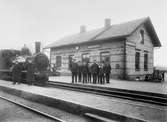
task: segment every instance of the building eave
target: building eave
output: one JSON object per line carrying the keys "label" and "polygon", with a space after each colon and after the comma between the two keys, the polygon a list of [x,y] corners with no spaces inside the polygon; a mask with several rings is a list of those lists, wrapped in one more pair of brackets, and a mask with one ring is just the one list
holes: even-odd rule
{"label": "building eave", "polygon": [[153,41],[154,47],[161,47],[162,46],[159,39],[157,34],[151,21],[149,17],[148,22],[147,20],[145,24],[147,28],[150,33],[150,36],[154,42]]}
{"label": "building eave", "polygon": [[122,36],[110,38],[106,38],[102,40],[92,40],[81,43],[72,44],[68,45],[70,44],[66,45],[64,45],[58,46],[50,47],[50,49],[58,49],[66,47],[79,46],[83,45],[92,44],[103,43],[101,42],[105,43],[106,42],[119,41],[125,40],[128,35],[124,35],[126,36]]}

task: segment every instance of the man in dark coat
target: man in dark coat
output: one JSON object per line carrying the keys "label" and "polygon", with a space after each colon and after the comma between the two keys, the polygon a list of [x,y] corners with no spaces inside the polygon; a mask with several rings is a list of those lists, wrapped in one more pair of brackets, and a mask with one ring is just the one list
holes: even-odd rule
{"label": "man in dark coat", "polygon": [[32,85],[35,79],[34,77],[35,69],[35,68],[31,60],[28,60],[26,64],[26,69],[27,71],[26,76],[26,80],[29,85]]}
{"label": "man in dark coat", "polygon": [[92,64],[88,63],[88,70],[87,79],[88,83],[91,83],[91,65]]}
{"label": "man in dark coat", "polygon": [[109,83],[110,75],[111,71],[111,67],[109,63],[107,62],[104,66],[104,70],[106,81],[106,83]]}
{"label": "man in dark coat", "polygon": [[93,83],[96,84],[99,70],[98,64],[97,66],[96,62],[95,60],[91,67],[91,72],[93,76]]}
{"label": "man in dark coat", "polygon": [[104,84],[105,83],[104,74],[104,64],[102,64],[104,63],[100,64],[99,69],[99,82],[100,84]]}
{"label": "man in dark coat", "polygon": [[[97,80],[96,82],[98,85],[99,81],[99,69],[97,75]],[[99,66],[101,65],[97,64],[98,65],[98,69],[101,67]]]}
{"label": "man in dark coat", "polygon": [[77,71],[78,77],[78,82],[81,82],[82,74],[82,65],[81,61],[78,61],[78,67]]}
{"label": "man in dark coat", "polygon": [[82,70],[83,78],[83,83],[87,83],[87,78],[88,68],[88,64],[87,66],[86,62],[83,62]]}
{"label": "man in dark coat", "polygon": [[166,80],[165,79],[165,72],[162,72],[162,81]]}
{"label": "man in dark coat", "polygon": [[13,67],[12,72],[12,76],[13,84],[20,83],[21,82],[21,78],[22,68],[18,61],[16,61],[14,66]]}
{"label": "man in dark coat", "polygon": [[74,83],[74,78],[76,83],[77,83],[77,75],[78,65],[75,61],[74,58],[71,63],[71,68],[70,68],[72,75],[72,83]]}

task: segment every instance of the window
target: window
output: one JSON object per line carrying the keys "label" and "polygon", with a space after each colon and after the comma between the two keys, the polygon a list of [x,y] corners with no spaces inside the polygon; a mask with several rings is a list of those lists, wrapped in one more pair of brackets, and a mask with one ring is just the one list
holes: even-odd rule
{"label": "window", "polygon": [[138,71],[140,70],[140,52],[136,52],[135,57],[135,70]]}
{"label": "window", "polygon": [[102,62],[107,63],[105,62],[110,62],[110,53],[108,52],[101,52],[100,55],[100,60],[101,64]]}
{"label": "window", "polygon": [[70,69],[71,68],[73,55],[69,55],[69,61],[68,68]]}
{"label": "window", "polygon": [[144,71],[147,71],[148,69],[148,54],[146,52],[144,55]]}
{"label": "window", "polygon": [[120,67],[119,63],[118,65],[117,63],[115,66],[116,69],[119,69]]}
{"label": "window", "polygon": [[84,62],[89,63],[90,59],[90,57],[89,53],[86,53],[82,54],[82,62]]}
{"label": "window", "polygon": [[144,30],[140,30],[141,42],[143,45],[144,43]]}
{"label": "window", "polygon": [[62,64],[61,57],[62,56],[56,56],[56,63],[57,67],[61,67],[61,62]]}

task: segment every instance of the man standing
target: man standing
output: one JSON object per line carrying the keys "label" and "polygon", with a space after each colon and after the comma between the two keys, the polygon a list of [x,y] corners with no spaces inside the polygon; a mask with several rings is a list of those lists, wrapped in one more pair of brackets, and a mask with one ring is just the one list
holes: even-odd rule
{"label": "man standing", "polygon": [[81,61],[78,61],[78,66],[77,70],[78,76],[78,82],[81,82],[82,72],[82,65]]}
{"label": "man standing", "polygon": [[109,83],[110,75],[111,71],[111,67],[108,61],[104,66],[104,70],[106,81],[106,83]]}
{"label": "man standing", "polygon": [[13,67],[12,72],[12,76],[13,84],[20,83],[21,81],[21,77],[22,69],[18,61],[16,61]]}
{"label": "man standing", "polygon": [[78,65],[74,59],[73,59],[71,63],[71,67],[72,79],[72,83],[74,83],[74,78],[76,83],[77,83],[77,75]]}
{"label": "man standing", "polygon": [[87,83],[87,79],[88,67],[86,63],[87,62],[83,62],[82,70],[83,76],[83,83]]}
{"label": "man standing", "polygon": [[162,72],[162,81],[166,80],[165,79],[165,72]]}
{"label": "man standing", "polygon": [[91,83],[91,63],[88,63],[88,77],[87,75],[88,79],[88,83]]}
{"label": "man standing", "polygon": [[31,60],[30,59],[27,61],[26,68],[27,72],[26,75],[26,80],[29,85],[32,85],[33,84],[35,77],[34,79],[35,68]]}
{"label": "man standing", "polygon": [[93,84],[96,84],[99,70],[98,64],[97,66],[95,59],[94,62],[91,67],[91,71],[93,76]]}
{"label": "man standing", "polygon": [[104,67],[103,62],[99,67],[99,82],[100,84],[104,84],[105,80],[104,79]]}
{"label": "man standing", "polygon": [[104,68],[105,65],[103,61],[101,66],[102,68],[102,84],[105,84],[105,74],[104,70],[105,66]]}

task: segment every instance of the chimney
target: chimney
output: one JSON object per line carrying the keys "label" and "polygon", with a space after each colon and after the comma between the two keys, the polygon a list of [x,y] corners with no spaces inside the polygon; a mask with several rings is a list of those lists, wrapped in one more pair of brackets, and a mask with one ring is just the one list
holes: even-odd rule
{"label": "chimney", "polygon": [[111,26],[111,20],[108,18],[106,18],[105,21],[104,25],[105,24],[104,26],[107,28]]}
{"label": "chimney", "polygon": [[82,25],[81,27],[80,25],[80,33],[82,33],[86,32],[86,26]]}
{"label": "chimney", "polygon": [[41,48],[41,42],[35,42],[35,53],[39,53]]}

